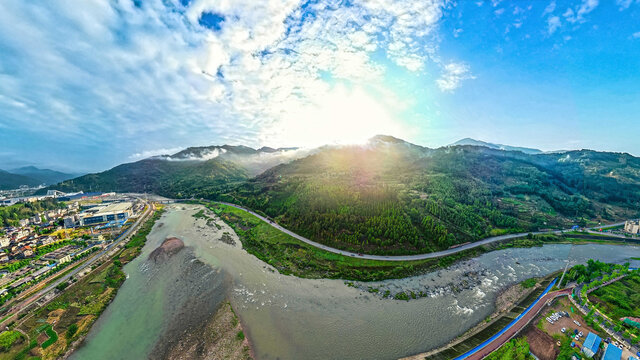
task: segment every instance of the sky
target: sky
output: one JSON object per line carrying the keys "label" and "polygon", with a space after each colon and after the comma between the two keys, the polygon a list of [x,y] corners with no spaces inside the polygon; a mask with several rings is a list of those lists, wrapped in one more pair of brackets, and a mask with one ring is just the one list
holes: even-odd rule
{"label": "sky", "polygon": [[640,0],[451,1],[443,0],[144,0],[40,1],[6,0],[0,1],[0,168],[5,169],[29,164],[69,171],[97,171],[158,154],[171,154],[189,146],[240,144],[255,147],[312,147],[325,144],[359,143],[376,134],[389,134],[427,147],[440,147],[466,137],[492,142],[550,150],[586,148],[640,154]]}

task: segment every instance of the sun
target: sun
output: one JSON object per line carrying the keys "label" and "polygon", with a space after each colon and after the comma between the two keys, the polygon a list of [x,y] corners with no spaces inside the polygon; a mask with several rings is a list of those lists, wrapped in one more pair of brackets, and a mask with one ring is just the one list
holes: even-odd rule
{"label": "sun", "polygon": [[338,84],[308,105],[303,106],[278,125],[281,126],[281,135],[286,143],[306,147],[314,147],[329,144],[362,144],[372,137],[379,134],[387,134],[402,137],[405,133],[401,124],[390,113],[385,102],[372,96],[360,88],[348,88]]}

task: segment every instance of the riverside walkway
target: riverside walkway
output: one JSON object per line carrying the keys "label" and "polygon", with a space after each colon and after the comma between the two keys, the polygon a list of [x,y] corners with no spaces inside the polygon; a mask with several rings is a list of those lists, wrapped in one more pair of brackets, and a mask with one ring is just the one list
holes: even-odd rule
{"label": "riverside walkway", "polygon": [[473,360],[479,360],[484,358],[507,342],[516,335],[531,322],[532,319],[536,317],[543,308],[549,301],[561,296],[571,295],[572,289],[568,289],[552,292],[550,291],[556,283],[558,279],[554,279],[547,287],[543,293],[517,317],[500,331],[490,338],[481,344],[465,353],[455,358],[455,360],[460,360],[464,359]]}

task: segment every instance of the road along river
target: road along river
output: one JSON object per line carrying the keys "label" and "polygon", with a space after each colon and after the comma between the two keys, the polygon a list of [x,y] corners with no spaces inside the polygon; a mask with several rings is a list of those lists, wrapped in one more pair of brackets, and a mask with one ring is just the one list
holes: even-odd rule
{"label": "road along river", "polygon": [[[83,346],[72,358],[83,359],[102,359],[163,358],[163,350],[199,319],[188,316],[195,312],[203,322],[224,296],[228,296],[241,319],[258,359],[391,359],[423,352],[444,344],[469,329],[493,312],[495,299],[502,288],[530,277],[546,275],[564,267],[565,260],[582,263],[591,258],[609,262],[621,262],[640,255],[640,247],[608,245],[546,245],[542,247],[494,251],[476,258],[460,262],[446,269],[409,278],[348,286],[341,280],[313,280],[281,275],[269,266],[244,251],[232,230],[219,220],[209,221],[192,217],[202,206],[173,204],[156,224],[140,257],[123,268],[129,277],[111,304],[96,323]],[[184,241],[186,249],[159,266],[148,259],[148,255],[168,236],[176,236]],[[406,302],[387,299],[365,291],[370,286],[395,293],[401,291],[425,292],[429,296]]]}

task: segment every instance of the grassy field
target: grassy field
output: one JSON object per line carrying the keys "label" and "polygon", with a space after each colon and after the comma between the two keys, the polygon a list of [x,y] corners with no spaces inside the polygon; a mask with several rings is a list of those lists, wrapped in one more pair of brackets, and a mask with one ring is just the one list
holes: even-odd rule
{"label": "grassy field", "polygon": [[[63,292],[52,301],[20,318],[17,323],[10,324],[11,331],[6,331],[0,334],[0,340],[4,338],[12,340],[9,346],[2,347],[0,342],[0,360],[9,359],[56,359],[63,355],[69,348],[72,343],[86,335],[93,323],[116,295],[118,289],[125,280],[125,273],[121,270],[123,266],[137,256],[145,242],[147,236],[154,224],[161,214],[160,209],[144,224],[140,228],[125,248],[113,258],[103,263],[94,265],[92,273],[80,279],[74,279],[59,287]],[[21,335],[15,339],[16,333]],[[17,330],[22,331],[26,336],[22,334]],[[12,335],[3,335],[8,333]]]}
{"label": "grassy field", "polygon": [[615,320],[628,316],[635,317],[640,317],[640,274],[636,274],[630,275],[623,279],[601,288],[590,294],[590,301],[595,304],[599,304],[599,309],[608,316]]}

